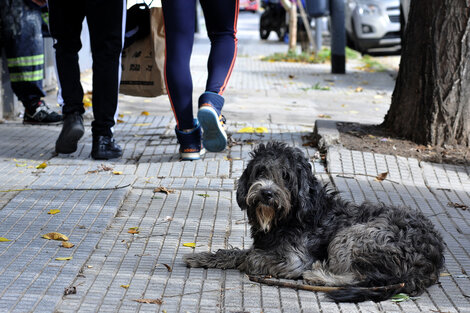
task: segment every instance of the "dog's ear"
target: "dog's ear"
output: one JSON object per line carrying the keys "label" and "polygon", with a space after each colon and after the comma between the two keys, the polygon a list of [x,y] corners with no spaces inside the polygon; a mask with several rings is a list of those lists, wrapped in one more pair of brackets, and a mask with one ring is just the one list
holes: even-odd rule
{"label": "dog's ear", "polygon": [[297,156],[297,162],[296,166],[298,181],[298,196],[297,198],[299,202],[298,205],[299,209],[298,214],[302,214],[310,211],[312,204],[312,194],[315,189],[315,184],[319,183],[313,175],[312,166],[304,156],[302,152],[302,154]]}
{"label": "dog's ear", "polygon": [[243,172],[240,178],[238,179],[237,184],[237,188],[236,199],[239,206],[242,210],[246,210],[248,207],[246,202],[246,198],[248,191],[248,178],[249,168],[252,168],[251,167],[250,163],[247,168]]}

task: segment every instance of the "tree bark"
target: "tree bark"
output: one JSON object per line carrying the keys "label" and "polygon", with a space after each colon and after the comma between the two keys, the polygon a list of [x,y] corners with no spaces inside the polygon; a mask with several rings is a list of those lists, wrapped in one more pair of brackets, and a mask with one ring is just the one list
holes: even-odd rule
{"label": "tree bark", "polygon": [[413,0],[411,4],[407,28],[405,32],[400,68],[392,98],[391,106],[382,125],[397,135],[421,144],[428,144],[441,146],[461,144],[469,147],[470,141],[470,0]]}
{"label": "tree bark", "polygon": [[288,51],[291,52],[296,52],[297,44],[297,7],[295,3],[296,2],[292,2],[289,13],[289,40]]}

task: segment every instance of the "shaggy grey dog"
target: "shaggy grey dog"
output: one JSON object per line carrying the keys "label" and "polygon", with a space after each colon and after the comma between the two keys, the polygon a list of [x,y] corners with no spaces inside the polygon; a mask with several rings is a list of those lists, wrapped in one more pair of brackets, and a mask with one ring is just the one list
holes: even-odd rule
{"label": "shaggy grey dog", "polygon": [[[267,275],[282,278],[302,278],[311,285],[345,286],[347,288],[328,293],[328,296],[336,301],[358,302],[367,300],[382,301],[396,293],[403,292],[413,296],[419,295],[429,286],[437,282],[444,263],[442,239],[428,218],[419,212],[411,209],[368,203],[357,205],[342,200],[319,183],[312,173],[312,167],[300,149],[289,147],[282,143],[274,142],[260,145],[251,153],[252,158],[238,182],[237,201],[242,210],[246,209],[254,245],[248,250],[231,249],[185,255],[184,260],[189,267],[219,268],[223,269],[234,268],[250,274]],[[396,289],[365,290],[361,287],[381,286],[404,283],[404,287]]]}

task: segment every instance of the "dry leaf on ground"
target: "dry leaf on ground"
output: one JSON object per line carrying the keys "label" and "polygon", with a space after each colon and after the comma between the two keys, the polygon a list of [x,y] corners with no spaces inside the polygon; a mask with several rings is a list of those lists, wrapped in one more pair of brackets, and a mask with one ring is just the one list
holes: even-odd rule
{"label": "dry leaf on ground", "polygon": [[56,232],[52,232],[44,235],[42,235],[42,238],[51,240],[55,240],[68,241],[69,239],[66,235]]}
{"label": "dry leaf on ground", "polygon": [[54,214],[60,213],[60,210],[58,209],[50,209],[47,214],[56,215]]}
{"label": "dry leaf on ground", "polygon": [[131,227],[133,228],[129,228],[128,233],[133,234],[139,234],[140,232],[139,227]]}
{"label": "dry leaf on ground", "polygon": [[5,242],[12,241],[4,237],[0,237],[0,242]]}
{"label": "dry leaf on ground", "polygon": [[267,133],[268,131],[269,130],[265,127],[246,127],[236,131],[239,133]]}
{"label": "dry leaf on ground", "polygon": [[458,203],[454,202],[448,202],[448,206],[450,207],[459,208],[463,210],[467,210],[468,209],[468,205]]}
{"label": "dry leaf on ground", "polygon": [[385,180],[388,174],[388,172],[383,172],[385,173],[382,173],[375,177],[376,182],[377,181],[381,181]]}
{"label": "dry leaf on ground", "polygon": [[54,259],[60,261],[65,261],[70,260],[72,259],[71,255],[70,257],[58,257]]}
{"label": "dry leaf on ground", "polygon": [[141,115],[148,116],[149,114],[149,112],[147,111],[143,111],[142,110]]}
{"label": "dry leaf on ground", "polygon": [[162,193],[166,193],[167,195],[171,193],[172,193],[176,192],[172,189],[169,189],[165,187],[161,186],[159,187],[158,187],[154,189],[154,193],[160,192]]}
{"label": "dry leaf on ground", "polygon": [[70,248],[74,247],[74,244],[70,242],[66,241],[65,241],[63,242],[62,243],[62,247],[66,248]]}
{"label": "dry leaf on ground", "polygon": [[36,169],[43,169],[47,167],[47,163],[45,162],[42,163],[36,166]]}
{"label": "dry leaf on ground", "polygon": [[194,243],[183,243],[183,246],[193,248],[193,250],[196,246],[196,244]]}
{"label": "dry leaf on ground", "polygon": [[128,284],[126,285],[120,285],[120,287],[127,289],[131,286]]}
{"label": "dry leaf on ground", "polygon": [[121,175],[124,173],[121,171],[113,171],[112,174],[117,175]]}

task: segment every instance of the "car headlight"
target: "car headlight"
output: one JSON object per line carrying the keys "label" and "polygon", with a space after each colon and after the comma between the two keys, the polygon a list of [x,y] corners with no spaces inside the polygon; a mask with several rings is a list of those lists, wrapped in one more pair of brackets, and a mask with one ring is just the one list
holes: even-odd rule
{"label": "car headlight", "polygon": [[380,10],[378,6],[373,4],[358,4],[358,13],[362,15],[378,15],[380,14]]}

